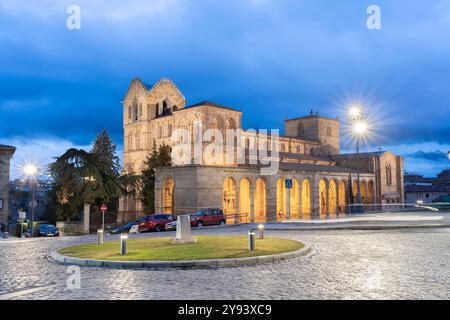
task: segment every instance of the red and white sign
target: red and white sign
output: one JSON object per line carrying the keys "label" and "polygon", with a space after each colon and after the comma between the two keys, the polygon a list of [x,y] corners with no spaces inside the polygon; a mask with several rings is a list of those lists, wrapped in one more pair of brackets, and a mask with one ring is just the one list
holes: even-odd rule
{"label": "red and white sign", "polygon": [[102,204],[100,208],[100,209],[103,214],[108,210],[108,208],[106,204]]}

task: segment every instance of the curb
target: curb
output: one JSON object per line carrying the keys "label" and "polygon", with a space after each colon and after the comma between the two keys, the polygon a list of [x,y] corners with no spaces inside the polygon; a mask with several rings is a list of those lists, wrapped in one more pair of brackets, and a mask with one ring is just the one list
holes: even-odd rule
{"label": "curb", "polygon": [[228,267],[247,266],[272,263],[302,257],[308,254],[312,251],[312,246],[307,244],[304,247],[296,251],[272,255],[242,258],[222,259],[193,260],[183,261],[111,261],[103,260],[83,259],[65,256],[60,254],[56,251],[52,251],[50,254],[50,258],[54,261],[61,264],[82,266],[111,268],[134,269],[154,269],[177,268],[186,268],[190,269],[197,268],[213,268]]}
{"label": "curb", "polygon": [[315,230],[319,231],[323,231],[330,230],[330,231],[337,230],[382,230],[409,229],[432,228],[450,228],[450,224],[446,224],[432,225],[427,225],[368,225],[364,226],[364,225],[359,226],[355,225],[351,226],[346,226],[310,227],[273,227],[267,226],[264,230],[271,231],[315,231]]}

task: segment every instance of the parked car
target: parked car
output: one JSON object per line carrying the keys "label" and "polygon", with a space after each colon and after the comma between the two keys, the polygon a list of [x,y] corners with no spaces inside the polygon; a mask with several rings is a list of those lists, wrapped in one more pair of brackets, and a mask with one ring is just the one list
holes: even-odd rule
{"label": "parked car", "polygon": [[139,232],[146,232],[153,231],[160,232],[165,230],[165,225],[170,222],[174,221],[174,217],[172,215],[166,214],[153,214],[155,215],[150,215],[145,217],[141,223],[139,225]]}
{"label": "parked car", "polygon": [[175,219],[174,221],[170,222],[165,225],[165,230],[168,231],[172,231],[176,230],[177,222]]}
{"label": "parked car", "polygon": [[136,221],[129,222],[124,225],[111,230],[110,233],[111,234],[117,234],[128,233],[133,226],[140,223],[140,220]]}
{"label": "parked car", "polygon": [[135,234],[139,233],[139,224],[136,224],[132,226],[129,231],[129,234]]}
{"label": "parked car", "polygon": [[199,227],[213,225],[225,225],[226,223],[226,218],[222,210],[221,209],[213,208],[209,208],[200,211],[191,216],[191,226],[194,227]]}
{"label": "parked car", "polygon": [[48,237],[59,236],[59,231],[54,225],[48,224],[40,224],[38,228],[36,233],[38,237]]}

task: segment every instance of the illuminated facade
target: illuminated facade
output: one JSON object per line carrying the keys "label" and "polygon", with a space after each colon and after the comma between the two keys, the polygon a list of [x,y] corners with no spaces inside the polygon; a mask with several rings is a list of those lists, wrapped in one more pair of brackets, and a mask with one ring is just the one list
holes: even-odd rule
{"label": "illuminated facade", "polygon": [[[312,112],[306,116],[285,121],[285,135],[274,141],[270,133],[242,131],[242,111],[206,101],[192,105],[187,105],[185,97],[172,81],[164,78],[150,87],[137,78],[130,84],[123,103],[124,147],[124,174],[140,174],[145,160],[154,145],[166,144],[173,147],[177,139],[171,139],[175,130],[182,129],[188,133],[188,141],[193,145],[200,133],[204,134],[207,129],[214,129],[224,133],[224,145],[238,145],[244,151],[246,162],[206,159],[201,163],[194,152],[190,154],[188,163],[168,168],[157,169],[155,204],[157,211],[176,214],[191,213],[203,208],[222,208],[228,216],[228,222],[274,221],[274,220],[319,218],[347,212],[349,202],[356,198],[348,193],[357,191],[352,187],[360,170],[362,200],[367,210],[381,209],[382,204],[400,204],[403,198],[403,159],[388,152],[364,153],[358,157],[354,154],[340,155],[340,120],[322,117]],[[135,219],[145,214],[140,204],[131,197],[122,197],[120,201],[119,221],[123,222]],[[259,155],[264,150],[278,166],[278,170],[270,174],[262,174],[262,165],[249,162],[250,155]],[[230,142],[226,134],[230,129],[239,133]],[[292,180],[292,188],[286,189],[286,180]],[[201,149],[206,150],[208,142],[201,141]]]}

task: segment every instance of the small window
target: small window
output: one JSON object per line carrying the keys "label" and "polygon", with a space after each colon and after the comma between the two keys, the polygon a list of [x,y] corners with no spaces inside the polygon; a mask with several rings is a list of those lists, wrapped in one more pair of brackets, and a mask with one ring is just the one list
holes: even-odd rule
{"label": "small window", "polygon": [[332,135],[332,131],[331,127],[327,127],[327,134],[330,138]]}
{"label": "small window", "polygon": [[392,185],[392,168],[390,164],[388,162],[386,165],[386,182],[388,186]]}
{"label": "small window", "polygon": [[297,146],[296,151],[297,149],[297,153],[301,153],[301,146]]}

